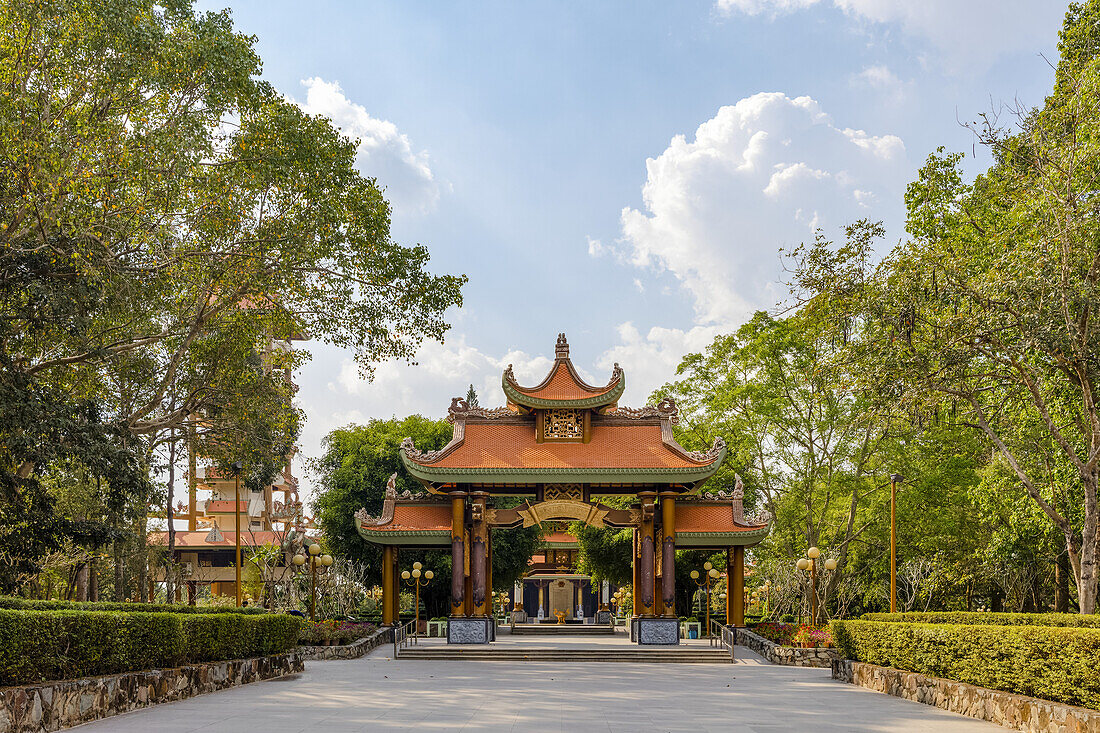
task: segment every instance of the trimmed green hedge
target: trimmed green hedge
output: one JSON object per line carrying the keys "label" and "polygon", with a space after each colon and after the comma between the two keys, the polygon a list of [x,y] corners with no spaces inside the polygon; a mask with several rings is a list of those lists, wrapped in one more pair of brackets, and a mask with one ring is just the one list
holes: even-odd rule
{"label": "trimmed green hedge", "polygon": [[983,612],[948,612],[867,613],[860,616],[861,620],[886,622],[933,623],[1010,626],[1025,625],[1067,627],[1089,627],[1100,628],[1100,615],[1094,614],[1089,615],[1066,613],[1005,613]]}
{"label": "trimmed green hedge", "polygon": [[198,614],[92,611],[0,610],[0,687],[148,669],[173,667],[188,663],[255,657],[286,652],[296,647],[301,620],[289,615]]}
{"label": "trimmed green hedge", "polygon": [[252,606],[246,607],[196,606],[164,604],[153,604],[129,602],[79,602],[59,600],[39,600],[8,596],[0,596],[0,609],[54,611],[66,610],[81,611],[161,612],[180,613],[228,613],[261,614],[268,613],[265,608]]}
{"label": "trimmed green hedge", "polygon": [[1030,625],[969,625],[890,622],[859,620],[833,620],[831,625],[834,642],[847,659],[909,671],[1014,693],[1096,709],[1100,706],[1100,629]]}

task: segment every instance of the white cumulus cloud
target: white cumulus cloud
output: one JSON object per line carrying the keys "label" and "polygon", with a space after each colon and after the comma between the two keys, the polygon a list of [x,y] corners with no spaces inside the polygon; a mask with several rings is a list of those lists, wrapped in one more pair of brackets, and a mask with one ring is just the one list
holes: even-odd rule
{"label": "white cumulus cloud", "polygon": [[427,212],[437,204],[440,194],[440,186],[430,166],[429,157],[425,151],[415,151],[409,137],[401,132],[393,122],[372,117],[363,106],[348,99],[337,82],[315,77],[301,81],[307,90],[306,101],[300,105],[306,113],[327,117],[348,136],[359,141],[357,163],[363,174],[376,178],[379,184],[385,188],[386,197],[398,215],[411,211]]}
{"label": "white cumulus cloud", "polygon": [[[650,267],[673,274],[694,299],[696,324],[733,327],[743,322],[754,310],[772,307],[781,298],[779,249],[792,247],[812,237],[813,230],[821,226],[829,236],[839,236],[839,228],[861,217],[887,218],[886,212],[869,212],[859,205],[878,195],[881,201],[898,198],[909,172],[903,140],[891,134],[879,135],[837,126],[811,97],[792,98],[777,92],[755,94],[723,108],[696,129],[693,140],[684,134],[674,137],[665,151],[646,162],[647,178],[642,190],[644,209],[624,208],[621,214],[622,235],[619,245],[625,260],[637,267]],[[669,338],[665,333],[649,331],[651,337]]]}
{"label": "white cumulus cloud", "polygon": [[1052,43],[1065,11],[1065,0],[716,0],[714,7],[721,15],[742,14],[776,16],[804,10],[816,5],[830,6],[840,10],[853,20],[871,23],[897,25],[907,35],[930,42],[950,67],[962,72],[970,63],[985,67],[1002,54],[1044,48]]}

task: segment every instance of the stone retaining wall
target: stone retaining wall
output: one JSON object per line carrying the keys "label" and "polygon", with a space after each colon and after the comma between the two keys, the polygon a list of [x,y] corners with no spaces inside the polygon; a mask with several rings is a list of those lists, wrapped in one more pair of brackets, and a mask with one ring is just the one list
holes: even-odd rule
{"label": "stone retaining wall", "polygon": [[747,647],[773,663],[782,665],[827,668],[840,656],[836,649],[820,647],[816,648],[804,648],[779,645],[767,639],[744,628],[736,628],[736,643]]}
{"label": "stone retaining wall", "polygon": [[310,661],[340,659],[352,659],[361,657],[384,643],[392,643],[393,637],[393,629],[388,627],[377,630],[373,635],[346,645],[328,646],[298,646],[298,652],[304,660]]}
{"label": "stone retaining wall", "polygon": [[964,683],[845,659],[838,659],[832,663],[832,678],[906,699],[931,705],[956,713],[983,720],[1014,729],[1038,733],[1100,733],[1100,711],[1093,710],[1005,692],[987,689]]}
{"label": "stone retaining wall", "polygon": [[214,662],[160,670],[149,670],[15,687],[0,688],[0,733],[44,733],[154,705],[261,680],[280,677],[304,670],[302,658],[296,651],[274,656]]}

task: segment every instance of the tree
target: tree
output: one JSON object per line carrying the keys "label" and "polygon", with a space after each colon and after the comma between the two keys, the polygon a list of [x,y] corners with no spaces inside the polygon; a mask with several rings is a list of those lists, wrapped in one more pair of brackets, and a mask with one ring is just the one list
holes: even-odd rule
{"label": "tree", "polygon": [[[355,170],[355,145],[323,118],[309,117],[262,81],[253,39],[234,30],[228,13],[195,13],[190,0],[108,0],[96,3],[0,0],[0,179],[0,388],[14,398],[0,403],[0,486],[13,500],[56,460],[78,457],[118,496],[134,496],[145,513],[153,453],[174,428],[204,434],[239,460],[253,447],[284,443],[295,431],[296,412],[283,409],[284,423],[251,433],[252,418],[281,414],[270,406],[289,404],[289,372],[309,354],[272,347],[299,335],[353,349],[365,374],[381,359],[412,358],[424,338],[441,339],[447,328],[443,311],[461,302],[462,277],[430,275],[426,247],[399,245],[389,235],[390,209],[376,183]],[[50,509],[37,501],[12,501],[9,526],[35,525],[44,541],[57,533],[46,527]],[[266,467],[253,455],[257,482]],[[233,437],[247,432],[244,446]]]}
{"label": "tree", "polygon": [[675,397],[682,408],[678,433],[688,445],[718,434],[732,447],[726,471],[743,475],[750,490],[748,505],[761,504],[776,518],[775,531],[760,551],[775,550],[781,562],[792,562],[808,547],[818,545],[836,553],[840,570],[831,577],[834,586],[842,576],[851,547],[876,520],[883,497],[877,475],[881,476],[894,439],[885,416],[853,389],[846,375],[827,366],[838,344],[820,335],[816,315],[806,312],[778,318],[759,312],[735,333],[717,337],[704,354],[688,354],[677,369],[678,381],[662,388],[661,394]]}
{"label": "tree", "polygon": [[475,407],[479,406],[478,397],[476,392],[472,383],[469,386],[468,391],[466,397],[466,401],[469,407]]}
{"label": "tree", "polygon": [[1017,129],[1010,134],[988,115],[975,131],[994,156],[994,165],[971,184],[965,183],[958,167],[961,156],[935,152],[906,192],[908,239],[857,290],[841,292],[828,281],[829,270],[810,257],[797,279],[818,301],[848,305],[843,321],[860,325],[849,354],[862,381],[879,394],[902,405],[918,420],[948,413],[986,438],[1022,490],[1063,538],[1077,586],[1080,611],[1095,612],[1100,541],[1100,404],[1096,398],[1100,374],[1100,341],[1094,328],[1100,280],[1100,222],[1096,217],[1095,171],[1100,164],[1100,149],[1095,142],[1100,120],[1100,74],[1097,38],[1100,3],[1072,4],[1063,32],[1056,88],[1041,110],[1016,110]]}
{"label": "tree", "polygon": [[[311,464],[321,483],[314,500],[314,507],[329,545],[337,555],[360,562],[368,568],[370,583],[381,584],[381,549],[359,538],[354,522],[354,513],[361,508],[376,516],[382,513],[385,486],[390,475],[397,473],[397,491],[422,491],[423,487],[404,470],[399,457],[399,448],[403,438],[410,437],[421,450],[435,450],[443,447],[452,438],[453,428],[448,422],[415,415],[402,419],[372,420],[365,425],[354,425],[332,431],[324,440],[325,454]],[[526,569],[528,560],[538,548],[541,534],[537,527],[494,531],[492,538],[493,550],[493,579],[495,588],[508,588]],[[429,585],[424,592],[428,605],[445,606],[450,586],[443,580],[449,577],[451,559],[449,550],[411,555],[407,561],[420,560],[433,569],[439,581]],[[519,502],[507,498],[495,498],[494,506],[507,509]]]}

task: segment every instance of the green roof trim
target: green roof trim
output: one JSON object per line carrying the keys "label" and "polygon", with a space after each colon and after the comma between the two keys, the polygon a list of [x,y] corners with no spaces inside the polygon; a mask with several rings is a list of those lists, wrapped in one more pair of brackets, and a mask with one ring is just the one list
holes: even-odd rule
{"label": "green roof trim", "polygon": [[549,549],[573,549],[579,547],[579,542],[575,541],[571,542],[545,542],[540,546]]}
{"label": "green roof trim", "polygon": [[727,546],[748,545],[755,545],[767,537],[771,529],[770,523],[762,528],[735,532],[677,532],[675,541],[677,548],[686,547],[705,547],[715,545]]}
{"label": "green roof trim", "polygon": [[680,483],[701,481],[713,475],[725,460],[728,449],[724,446],[716,459],[709,463],[696,466],[673,468],[649,467],[637,468],[594,467],[587,468],[557,467],[524,468],[520,467],[477,468],[473,467],[439,467],[421,464],[408,458],[404,451],[400,452],[402,463],[413,476],[425,481],[456,483],[610,483],[621,477],[623,483]]}
{"label": "green roof trim", "polygon": [[360,526],[357,522],[357,529],[360,536],[369,543],[381,545],[430,545],[449,546],[451,542],[451,530],[382,530]]}
{"label": "green roof trim", "polygon": [[577,399],[551,399],[532,397],[516,389],[514,385],[506,378],[502,378],[502,387],[508,399],[514,403],[534,408],[571,408],[576,409],[600,407],[618,401],[625,389],[625,374],[621,374],[614,387],[608,391],[592,397]]}

